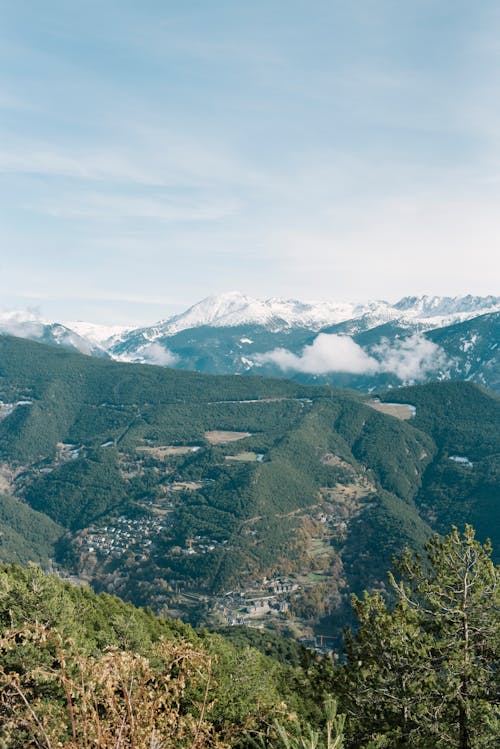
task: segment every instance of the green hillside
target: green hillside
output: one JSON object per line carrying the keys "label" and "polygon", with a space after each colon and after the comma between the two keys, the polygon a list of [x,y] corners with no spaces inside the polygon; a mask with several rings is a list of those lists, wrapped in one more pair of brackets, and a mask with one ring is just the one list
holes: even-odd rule
{"label": "green hillside", "polygon": [[0,559],[5,562],[14,562],[24,564],[31,562],[47,567],[50,558],[54,558],[55,550],[54,545],[64,529],[51,520],[46,514],[34,511],[27,505],[19,500],[7,495],[0,495]]}
{"label": "green hillside", "polygon": [[[408,423],[380,413],[349,392],[257,377],[212,376],[91,358],[0,335],[0,469],[11,493],[63,528],[56,549],[56,561],[98,588],[172,614],[221,625],[237,621],[294,629],[296,635],[309,635],[321,619],[328,628],[342,624],[348,592],[382,584],[392,556],[405,545],[420,549],[432,530],[466,518],[468,510],[438,513],[436,495],[447,490],[448,477],[439,473],[444,447],[436,396],[432,385],[396,393],[417,406],[417,418]],[[465,427],[466,413],[457,404],[477,400],[485,413],[498,402],[475,387],[456,383],[449,396],[455,405],[448,408],[446,434],[458,433],[484,443],[478,474],[489,487],[486,465],[496,449],[493,425],[484,417]],[[484,501],[489,509],[488,491],[477,499],[476,523],[480,531]],[[465,469],[451,460],[453,470]]]}
{"label": "green hillside", "polygon": [[416,406],[415,426],[431,435],[436,445],[436,456],[424,474],[422,486],[414,500],[422,516],[439,532],[446,533],[451,524],[463,525],[466,521],[472,523],[481,539],[491,538],[497,554],[500,547],[500,499],[499,495],[500,473],[500,398],[471,383],[443,382],[420,387],[401,388],[384,396],[386,400],[410,403]]}

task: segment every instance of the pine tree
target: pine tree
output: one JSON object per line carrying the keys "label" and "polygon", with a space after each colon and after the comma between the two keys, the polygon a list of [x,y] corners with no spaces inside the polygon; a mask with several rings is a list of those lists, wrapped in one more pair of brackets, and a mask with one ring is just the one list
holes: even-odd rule
{"label": "pine tree", "polygon": [[396,565],[398,580],[391,574],[390,579],[397,600],[390,611],[381,594],[366,595],[362,601],[354,596],[353,603],[360,625],[357,635],[348,635],[346,645],[347,662],[342,671],[344,699],[350,725],[354,725],[356,746],[398,746],[480,749],[491,745],[498,733],[498,688],[499,604],[498,569],[492,564],[490,544],[480,545],[471,526],[467,526],[462,536],[455,527],[446,538],[434,537],[426,546],[426,558],[420,559],[407,551]]}

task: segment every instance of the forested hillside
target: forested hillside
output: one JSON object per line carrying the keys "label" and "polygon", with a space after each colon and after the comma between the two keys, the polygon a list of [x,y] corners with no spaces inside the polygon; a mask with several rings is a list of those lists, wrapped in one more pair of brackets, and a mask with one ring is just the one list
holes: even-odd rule
{"label": "forested hillside", "polygon": [[423,560],[406,551],[396,563],[395,575],[389,577],[392,601],[377,592],[352,599],[358,627],[346,632],[343,654],[320,656],[278,636],[244,628],[232,628],[232,639],[167,619],[160,619],[106,594],[96,595],[87,587],[75,587],[55,577],[46,577],[38,567],[0,566],[0,744],[10,749],[118,747],[125,749],[308,749],[372,749],[378,747],[429,749],[482,749],[493,745],[498,732],[499,570],[490,562],[491,546],[478,543],[470,525],[461,534],[456,528],[445,538],[434,536],[426,546]]}
{"label": "forested hillside", "polygon": [[422,485],[414,500],[421,516],[429,522],[435,530],[446,534],[452,524],[472,523],[482,538],[491,538],[497,551],[500,546],[500,508],[499,504],[500,464],[499,436],[500,432],[500,398],[469,383],[435,383],[422,388],[414,387],[395,390],[383,397],[387,400],[413,403],[417,409],[413,425],[431,436],[437,448],[435,458],[424,473]]}
{"label": "forested hillside", "polygon": [[[304,386],[284,380],[202,375],[149,366],[141,367],[88,357],[5,336],[0,336],[0,481],[12,507],[22,507],[16,525],[10,520],[8,526],[25,539],[17,558],[7,550],[4,559],[44,561],[51,556],[65,570],[105,590],[164,612],[214,624],[251,623],[291,630],[297,637],[338,631],[347,616],[348,592],[383,584],[392,556],[406,545],[421,549],[433,528],[447,531],[450,523],[467,519],[471,505],[481,537],[494,531],[491,519],[498,512],[492,492],[494,456],[498,454],[498,400],[469,384],[441,384],[390,392],[390,399],[416,405],[416,418],[405,421],[379,411],[357,394],[325,387]],[[448,476],[445,469],[463,473],[464,494],[454,510],[447,498]],[[27,511],[42,513],[48,525],[36,538],[29,535]],[[462,402],[478,417],[469,423]],[[470,459],[472,467],[449,456]],[[445,424],[446,446],[438,425]],[[465,448],[473,441],[475,452]]]}
{"label": "forested hillside", "polygon": [[[235,646],[221,636],[193,630],[179,621],[160,619],[108,595],[97,596],[86,587],[76,587],[52,577],[46,577],[37,567],[0,566],[0,744],[11,749],[64,746],[70,748],[98,746],[107,749],[117,745],[137,749],[172,746],[220,747],[241,746],[246,738],[266,731],[276,719],[317,720],[318,710],[315,704],[322,690],[306,682],[306,671],[298,665],[284,662],[263,654],[266,638],[255,636],[257,647]],[[310,660],[310,675],[328,672],[328,663],[321,667]]]}

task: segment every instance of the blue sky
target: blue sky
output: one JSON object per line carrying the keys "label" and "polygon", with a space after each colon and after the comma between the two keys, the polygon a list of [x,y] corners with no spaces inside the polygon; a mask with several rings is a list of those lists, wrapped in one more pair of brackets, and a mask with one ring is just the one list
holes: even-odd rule
{"label": "blue sky", "polygon": [[36,307],[47,317],[125,323],[151,322],[208,295],[234,289],[258,296],[354,300],[385,298],[391,300],[410,294],[498,293],[500,226],[500,5],[495,1],[429,0],[283,1],[101,0],[0,1],[0,309]]}

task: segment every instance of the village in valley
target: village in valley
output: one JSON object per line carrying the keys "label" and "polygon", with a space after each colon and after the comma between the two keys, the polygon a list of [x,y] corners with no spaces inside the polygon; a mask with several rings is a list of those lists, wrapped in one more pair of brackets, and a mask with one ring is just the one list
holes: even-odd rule
{"label": "village in valley", "polygon": [[[254,573],[241,576],[237,588],[210,594],[174,571],[184,559],[202,560],[234,549],[237,538],[213,533],[194,532],[181,538],[176,532],[179,511],[186,505],[202,501],[203,491],[215,480],[202,474],[195,477],[183,468],[206,449],[219,450],[219,466],[263,463],[270,458],[264,452],[243,445],[253,434],[243,431],[211,430],[204,433],[204,441],[197,444],[160,444],[156,441],[143,440],[127,449],[120,444],[128,431],[129,427],[116,438],[100,441],[98,448],[101,452],[116,451],[120,477],[127,483],[149,478],[150,489],[126,505],[74,533],[71,542],[71,556],[77,567],[67,571],[58,565],[59,574],[81,582],[89,582],[101,589],[126,595],[131,569],[144,569],[143,585],[155,609],[169,616],[190,617],[195,621],[202,610],[202,620],[213,626],[242,626],[290,631],[314,648],[325,649],[324,641],[315,641],[314,622],[309,619],[308,606],[313,599],[316,609],[322,590],[329,590],[324,602],[327,610],[340,602],[344,578],[339,553],[350,526],[370,505],[377,490],[364,469],[348,463],[330,450],[318,455],[320,463],[339,477],[336,483],[319,487],[316,504],[305,502],[304,506],[284,515],[275,514],[276,521],[293,520],[302,539],[302,561],[281,572],[277,569],[260,575]],[[28,474],[44,476],[86,457],[91,448],[83,444],[57,442],[53,458],[46,458],[13,478],[22,486]],[[238,534],[249,538],[251,544],[259,545],[259,517],[243,519]],[[1,404],[0,417],[12,411],[10,404]],[[398,418],[407,418],[407,413],[399,410]],[[300,407],[311,406],[305,398]],[[28,405],[26,400],[13,406]]]}

